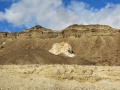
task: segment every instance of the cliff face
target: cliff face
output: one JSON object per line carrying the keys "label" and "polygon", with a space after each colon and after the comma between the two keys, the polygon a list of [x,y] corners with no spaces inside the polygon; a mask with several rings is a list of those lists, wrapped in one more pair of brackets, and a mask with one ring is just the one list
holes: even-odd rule
{"label": "cliff face", "polygon": [[[76,25],[76,24],[68,27],[63,30],[59,31],[55,31],[48,29],[42,27],[38,25],[34,27],[23,31],[18,33],[0,33],[0,64],[67,64],[92,65],[120,65],[120,35],[119,30],[106,25]],[[69,44],[72,48],[75,55],[76,56],[71,58],[60,54],[61,55],[55,55],[50,53],[49,51],[55,43],[59,43],[61,42],[65,42]]]}

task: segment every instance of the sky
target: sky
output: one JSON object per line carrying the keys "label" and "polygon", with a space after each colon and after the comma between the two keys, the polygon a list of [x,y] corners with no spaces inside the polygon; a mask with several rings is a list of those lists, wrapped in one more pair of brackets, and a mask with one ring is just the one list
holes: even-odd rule
{"label": "sky", "polygon": [[40,25],[46,28],[49,28],[55,30],[60,30],[65,28],[70,25],[75,24],[80,24],[84,25],[93,24],[97,24],[108,25],[114,28],[120,28],[120,0],[0,0],[0,32],[18,32],[25,29],[30,28],[36,25]]}

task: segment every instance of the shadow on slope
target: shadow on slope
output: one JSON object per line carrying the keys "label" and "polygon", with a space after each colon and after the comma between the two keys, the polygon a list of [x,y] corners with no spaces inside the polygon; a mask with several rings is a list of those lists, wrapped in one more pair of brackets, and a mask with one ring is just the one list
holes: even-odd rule
{"label": "shadow on slope", "polygon": [[0,57],[0,64],[4,65],[15,64],[19,65],[32,64],[70,64],[85,65],[95,65],[95,63],[82,59],[80,59],[80,58],[76,56],[77,57],[72,57],[72,58],[64,56],[65,55],[57,55],[57,56],[52,54],[47,51],[48,50],[43,49],[39,48],[41,49],[23,49],[16,52],[12,52],[4,55]]}

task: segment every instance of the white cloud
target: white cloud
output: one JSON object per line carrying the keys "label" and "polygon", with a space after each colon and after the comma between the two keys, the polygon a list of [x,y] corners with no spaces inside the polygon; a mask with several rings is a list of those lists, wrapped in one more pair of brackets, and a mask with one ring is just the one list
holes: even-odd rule
{"label": "white cloud", "polygon": [[0,20],[5,20],[10,23],[11,23],[16,26],[21,26],[23,25],[27,27],[30,27],[36,24],[39,24],[45,27],[53,29],[62,29],[68,26],[68,25],[75,24],[102,24],[109,25],[113,27],[120,28],[120,14],[119,9],[120,11],[120,6],[119,4],[113,5],[115,4],[108,4],[104,7],[99,10],[95,9],[91,7],[87,4],[83,2],[78,2],[72,1],[70,5],[67,8],[62,5],[62,0],[36,0],[32,1],[28,0],[20,0],[19,2],[12,4],[13,5],[9,8],[5,10],[5,13],[1,12],[0,13]]}
{"label": "white cloud", "polygon": [[12,2],[13,3],[19,1],[17,0],[0,0],[0,2]]}
{"label": "white cloud", "polygon": [[4,15],[1,11],[0,13],[0,21],[2,21],[4,17]]}

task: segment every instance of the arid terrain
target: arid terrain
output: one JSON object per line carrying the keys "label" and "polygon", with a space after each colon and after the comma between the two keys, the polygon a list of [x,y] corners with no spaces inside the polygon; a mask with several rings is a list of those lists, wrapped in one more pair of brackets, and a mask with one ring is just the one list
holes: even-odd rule
{"label": "arid terrain", "polygon": [[[1,32],[0,35],[0,64],[3,65],[15,64],[19,65],[28,64],[65,64],[90,65],[100,65],[119,66],[120,64],[120,34],[119,29],[115,29],[109,26],[105,25],[76,25],[76,24],[68,27],[63,30],[59,31],[60,30],[50,30],[38,25],[29,29],[16,33],[7,33]],[[68,43],[70,48],[72,49],[65,52],[72,53],[71,52],[76,56],[72,57],[68,57],[64,55],[66,53],[61,53],[58,55],[49,52],[49,51],[55,43],[60,43],[64,41],[67,45]]]}
{"label": "arid terrain", "polygon": [[71,65],[6,65],[8,66],[5,65],[1,66],[0,67],[0,89],[3,90],[120,90],[120,68],[116,66],[89,66]]}
{"label": "arid terrain", "polygon": [[74,24],[62,30],[55,30],[47,29],[39,25],[33,27],[29,29],[21,31],[16,33],[0,32],[0,90],[120,90],[120,29],[116,29],[106,25],[80,25]]}

